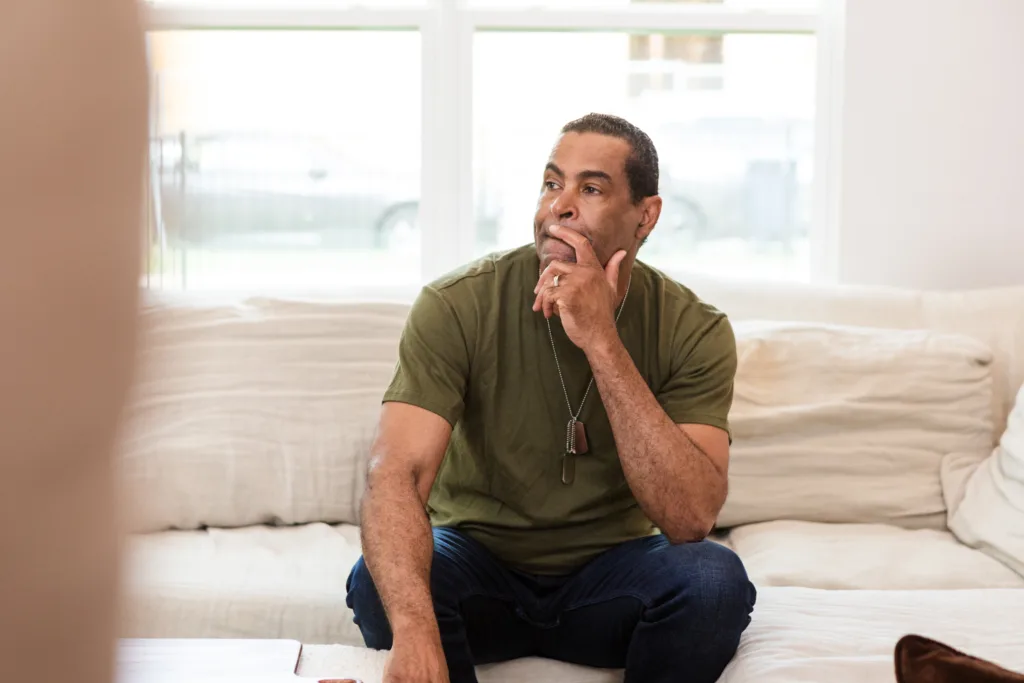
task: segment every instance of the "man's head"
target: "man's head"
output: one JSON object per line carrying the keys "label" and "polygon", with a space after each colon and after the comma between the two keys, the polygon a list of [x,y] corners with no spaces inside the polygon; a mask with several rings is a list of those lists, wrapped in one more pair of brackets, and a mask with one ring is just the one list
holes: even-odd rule
{"label": "man's head", "polygon": [[589,114],[565,125],[544,169],[543,181],[535,218],[535,241],[543,270],[552,260],[575,261],[575,252],[568,244],[548,235],[549,226],[557,224],[572,228],[589,239],[602,265],[621,248],[627,251],[627,259],[633,258],[641,243],[653,229],[660,215],[661,200],[658,194],[659,163],[656,150],[650,138],[641,130],[622,118],[603,114]]}

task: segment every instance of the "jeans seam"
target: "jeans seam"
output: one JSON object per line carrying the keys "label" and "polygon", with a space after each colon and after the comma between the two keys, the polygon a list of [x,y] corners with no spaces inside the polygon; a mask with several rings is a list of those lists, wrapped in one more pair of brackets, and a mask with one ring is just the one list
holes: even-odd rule
{"label": "jeans seam", "polygon": [[467,600],[474,598],[481,597],[506,603],[518,604],[518,600],[513,597],[505,597],[489,593],[479,592],[474,592],[467,595],[461,596],[456,603],[460,606]]}
{"label": "jeans seam", "polygon": [[569,612],[584,608],[602,604],[621,598],[632,598],[637,600],[642,606],[644,610],[651,608],[649,602],[642,594],[631,592],[623,592],[623,593],[611,596],[604,596],[587,601],[565,608],[564,612]]}

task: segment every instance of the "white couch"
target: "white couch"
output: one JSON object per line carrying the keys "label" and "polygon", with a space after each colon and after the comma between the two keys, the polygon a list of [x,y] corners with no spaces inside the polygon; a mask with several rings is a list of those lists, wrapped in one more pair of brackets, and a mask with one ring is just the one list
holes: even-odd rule
{"label": "white couch", "polygon": [[[753,620],[723,681],[892,681],[892,647],[902,633],[923,633],[1024,671],[1024,573],[1006,553],[1007,526],[1024,507],[1024,486],[983,485],[976,473],[989,468],[1024,376],[1024,288],[940,293],[837,287],[689,282],[698,295],[727,312],[736,326],[740,361],[732,420],[735,428],[730,494],[716,537],[739,553],[760,593]],[[364,649],[345,603],[345,579],[359,552],[359,498],[381,393],[391,376],[407,305],[284,296],[238,298],[153,294],[145,304],[145,341],[136,394],[127,413],[121,455],[132,536],[128,542],[123,635],[135,637],[281,637],[324,646],[307,648],[301,673],[378,677],[384,656]],[[483,668],[482,680],[617,681],[622,674],[527,660]],[[961,503],[971,519],[956,519]],[[1007,498],[997,506],[989,490]]]}

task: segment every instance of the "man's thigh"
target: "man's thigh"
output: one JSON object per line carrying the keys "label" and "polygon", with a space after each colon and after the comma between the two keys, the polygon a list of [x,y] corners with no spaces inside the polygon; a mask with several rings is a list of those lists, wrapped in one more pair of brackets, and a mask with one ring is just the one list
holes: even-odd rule
{"label": "man's thigh", "polygon": [[[518,601],[511,573],[482,545],[462,533],[446,528],[434,528],[434,552],[431,571],[431,593],[443,640],[450,643],[465,638],[476,664],[503,661],[532,654],[535,648],[534,629],[517,615]],[[361,558],[348,578],[348,604],[353,610],[367,645],[377,649],[391,649],[392,635],[382,603],[364,562]]]}
{"label": "man's thigh", "polygon": [[431,587],[436,611],[443,632],[459,628],[464,631],[474,664],[494,663],[532,655],[536,649],[535,629],[519,616],[522,590],[513,574],[484,546],[464,533],[448,528],[434,528],[434,554],[431,575]]}
{"label": "man's thigh", "polygon": [[[539,649],[542,656],[598,667],[619,668],[625,666],[630,646],[642,620],[650,620],[655,612],[668,603],[694,605],[686,619],[704,620],[707,615],[715,613],[715,602],[734,600],[753,600],[753,588],[747,581],[742,565],[731,551],[710,541],[672,545],[661,534],[627,542],[600,555],[585,566],[569,581],[561,598],[562,608],[558,625],[544,632]],[[672,601],[682,593],[692,596],[692,600]]]}

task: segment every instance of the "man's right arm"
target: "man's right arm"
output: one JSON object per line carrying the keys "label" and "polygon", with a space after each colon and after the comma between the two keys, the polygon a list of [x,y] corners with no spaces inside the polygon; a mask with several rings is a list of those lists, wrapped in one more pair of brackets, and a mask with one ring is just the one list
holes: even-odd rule
{"label": "man's right arm", "polygon": [[394,640],[389,668],[394,680],[400,680],[408,673],[416,680],[447,681],[446,667],[430,589],[430,575],[433,552],[432,530],[425,509],[427,499],[446,450],[452,429],[448,421],[432,412],[406,403],[390,402],[383,405],[378,433],[372,448],[366,491],[362,504],[362,536],[364,559],[383,604],[391,626]]}
{"label": "man's right arm", "polygon": [[383,604],[394,637],[384,677],[385,682],[447,683],[448,676],[430,589],[430,577],[433,554],[433,536],[425,505],[444,456],[454,426],[461,418],[470,375],[470,349],[472,345],[462,330],[477,328],[470,312],[457,313],[449,298],[434,286],[424,287],[411,309],[401,336],[395,374],[384,395],[377,436],[372,447],[367,490],[363,499],[361,520],[364,561]]}

